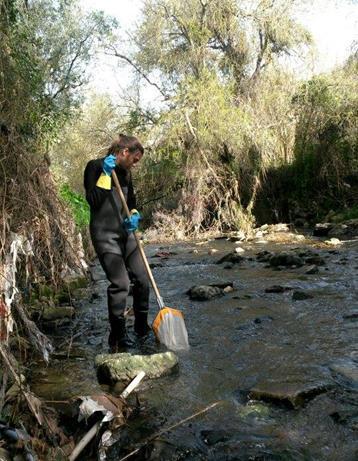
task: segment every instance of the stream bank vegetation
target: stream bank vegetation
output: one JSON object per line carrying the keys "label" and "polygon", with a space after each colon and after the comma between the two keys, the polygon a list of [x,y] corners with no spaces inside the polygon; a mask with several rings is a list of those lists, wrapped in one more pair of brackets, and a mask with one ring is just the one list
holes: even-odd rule
{"label": "stream bank vegetation", "polygon": [[[305,61],[312,51],[312,37],[297,21],[297,12],[306,2],[291,0],[262,1],[258,2],[214,1],[151,0],[144,3],[142,20],[130,39],[131,51],[124,53],[124,44],[115,40],[107,47],[107,53],[117,59],[119,68],[125,64],[132,66],[137,76],[132,87],[117,105],[100,95],[93,95],[75,124],[71,124],[65,136],[52,152],[53,158],[59,159],[56,168],[68,181],[69,187],[83,194],[80,173],[89,159],[101,155],[113,136],[120,132],[136,134],[148,148],[135,178],[136,188],[145,218],[146,236],[153,239],[191,238],[208,231],[221,232],[240,229],[249,234],[256,224],[294,221],[304,215],[307,226],[326,217],[328,213],[354,215],[354,202],[357,197],[357,54],[354,46],[347,62],[330,73],[315,76],[307,80],[295,74],[291,59]],[[157,93],[151,106],[142,102],[141,94],[149,88]],[[79,168],[67,173],[73,163]]]}

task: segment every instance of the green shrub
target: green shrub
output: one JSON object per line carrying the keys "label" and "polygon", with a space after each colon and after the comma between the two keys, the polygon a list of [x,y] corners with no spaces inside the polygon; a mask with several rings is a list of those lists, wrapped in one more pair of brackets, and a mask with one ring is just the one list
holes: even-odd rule
{"label": "green shrub", "polygon": [[71,211],[73,217],[77,226],[81,229],[88,226],[89,222],[90,213],[88,204],[84,197],[80,194],[76,193],[70,189],[69,184],[63,184],[60,189],[60,195],[63,200],[68,206]]}

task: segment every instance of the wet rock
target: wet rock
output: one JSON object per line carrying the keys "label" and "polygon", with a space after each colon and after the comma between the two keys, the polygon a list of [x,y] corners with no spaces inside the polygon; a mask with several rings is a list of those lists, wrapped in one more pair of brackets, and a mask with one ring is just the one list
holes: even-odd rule
{"label": "wet rock", "polygon": [[306,258],[305,259],[305,263],[308,264],[320,266],[325,265],[325,261],[324,260],[321,256],[317,255],[312,255],[314,256],[310,256]]}
{"label": "wet rock", "polygon": [[159,262],[157,263],[149,263],[150,268],[153,269],[159,267],[164,267],[164,263]]}
{"label": "wet rock", "polygon": [[235,434],[231,432],[224,430],[204,430],[202,431],[201,431],[200,435],[205,444],[209,445],[207,446],[212,446],[218,443],[227,441],[231,439]]}
{"label": "wet rock", "polygon": [[321,381],[305,383],[294,383],[290,382],[286,383],[280,383],[267,381],[259,383],[251,389],[249,394],[250,398],[259,400],[268,401],[285,404],[294,408],[298,408],[304,405],[305,402],[326,391],[333,387],[332,383],[325,381]]}
{"label": "wet rock", "polygon": [[269,261],[270,258],[273,254],[270,252],[266,250],[264,250],[256,254],[256,257],[257,261],[261,262],[265,262]]}
{"label": "wet rock", "polygon": [[273,319],[273,317],[267,315],[267,316],[258,317],[254,319],[254,323],[256,324],[260,324],[266,321],[272,321]]}
{"label": "wet rock", "polygon": [[336,246],[336,245],[340,245],[343,243],[337,238],[331,238],[330,240],[326,240],[325,242],[327,245],[331,245]]}
{"label": "wet rock", "polygon": [[332,229],[328,232],[328,236],[330,237],[349,236],[354,236],[358,235],[358,219],[351,219],[338,224],[335,224]]}
{"label": "wet rock", "polygon": [[348,426],[351,430],[356,431],[358,430],[358,412],[356,407],[351,407],[349,408],[343,409],[343,408],[331,413],[329,416],[333,419],[334,422]]}
{"label": "wet rock", "polygon": [[42,312],[42,320],[49,321],[53,320],[57,320],[67,318],[72,318],[75,314],[75,309],[71,306],[61,306],[59,307],[45,306]]}
{"label": "wet rock", "polygon": [[226,262],[234,264],[239,264],[246,260],[245,259],[245,258],[239,254],[235,252],[233,252],[224,256],[224,257],[217,261],[217,264],[220,264]]}
{"label": "wet rock", "polygon": [[265,289],[265,292],[268,293],[281,293],[292,290],[292,287],[287,287],[278,285],[274,285],[270,287]]}
{"label": "wet rock", "polygon": [[344,381],[348,383],[351,387],[358,388],[358,363],[353,360],[349,358],[343,358],[338,360],[330,365],[329,367],[335,376],[339,375]]}
{"label": "wet rock", "polygon": [[303,266],[304,262],[300,257],[293,253],[287,252],[283,252],[272,255],[269,260],[270,266],[276,267],[281,266],[286,266],[284,267],[293,266],[299,267]]}
{"label": "wet rock", "polygon": [[348,319],[353,320],[358,319],[358,310],[354,310],[356,311],[353,311],[347,314],[344,314],[343,317],[344,319]]}
{"label": "wet rock", "polygon": [[167,352],[149,355],[132,355],[129,353],[107,354],[96,355],[95,364],[100,382],[111,384],[118,381],[128,381],[132,379],[141,371],[146,372],[146,378],[152,379],[171,374],[175,370],[178,365],[178,357],[172,352]]}
{"label": "wet rock", "polygon": [[245,251],[242,247],[236,247],[234,251],[239,254],[242,253],[246,252]]}
{"label": "wet rock", "polygon": [[233,268],[234,266],[234,264],[232,263],[230,263],[226,265],[225,264],[224,269],[225,269],[229,270]]}
{"label": "wet rock", "polygon": [[313,266],[309,266],[305,272],[305,274],[311,275],[313,274],[317,274],[319,272],[319,268],[315,265],[311,265]]}
{"label": "wet rock", "polygon": [[210,249],[208,252],[209,256],[210,255],[217,253],[219,251],[216,249]]}
{"label": "wet rock", "polygon": [[208,300],[216,297],[223,296],[223,290],[217,287],[215,287],[202,285],[200,286],[195,286],[191,288],[190,289],[187,293],[189,296],[191,300],[197,300],[201,301],[204,300]]}
{"label": "wet rock", "polygon": [[204,300],[208,300],[220,296],[222,296],[227,293],[234,291],[233,282],[226,282],[228,283],[217,284],[205,285],[201,285],[192,287],[186,292],[192,300],[197,300],[201,301]]}
{"label": "wet rock", "polygon": [[333,223],[319,223],[317,224],[316,224],[314,229],[313,231],[313,235],[319,237],[323,237],[328,236],[329,231],[334,227]]}
{"label": "wet rock", "polygon": [[267,405],[260,403],[251,401],[244,405],[238,408],[238,414],[245,419],[250,417],[261,418],[265,418],[269,417],[270,413],[270,409]]}
{"label": "wet rock", "polygon": [[293,292],[292,296],[292,300],[294,301],[303,300],[311,299],[314,297],[310,294],[306,293],[302,291],[297,290]]}

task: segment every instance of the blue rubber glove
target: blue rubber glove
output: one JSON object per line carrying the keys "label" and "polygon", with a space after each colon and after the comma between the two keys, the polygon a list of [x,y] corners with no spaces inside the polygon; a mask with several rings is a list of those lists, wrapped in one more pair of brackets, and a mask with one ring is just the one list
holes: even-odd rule
{"label": "blue rubber glove", "polygon": [[142,218],[140,214],[137,210],[131,210],[131,215],[128,219],[128,217],[123,220],[123,226],[125,230],[129,233],[129,232],[133,232],[137,230],[139,226],[139,222]]}
{"label": "blue rubber glove", "polygon": [[107,176],[111,176],[112,170],[115,168],[116,164],[116,155],[115,157],[112,153],[105,158],[103,165],[103,171]]}

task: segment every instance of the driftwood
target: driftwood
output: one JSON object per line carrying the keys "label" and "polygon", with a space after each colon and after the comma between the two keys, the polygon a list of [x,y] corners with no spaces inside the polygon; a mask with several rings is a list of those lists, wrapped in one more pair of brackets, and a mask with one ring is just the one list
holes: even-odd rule
{"label": "driftwood", "polygon": [[208,406],[196,413],[162,430],[150,437],[138,448],[134,450],[119,460],[120,461],[124,461],[128,459],[139,452],[141,449],[149,443],[165,433],[170,431],[197,417],[205,413],[211,409],[222,403],[219,401]]}

